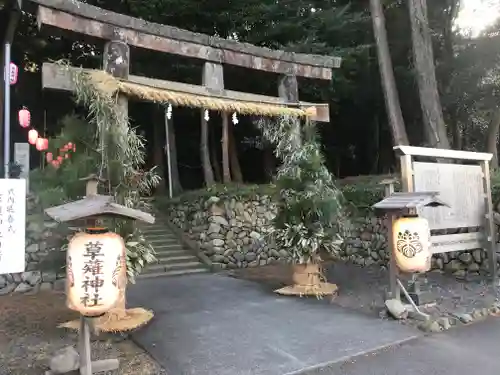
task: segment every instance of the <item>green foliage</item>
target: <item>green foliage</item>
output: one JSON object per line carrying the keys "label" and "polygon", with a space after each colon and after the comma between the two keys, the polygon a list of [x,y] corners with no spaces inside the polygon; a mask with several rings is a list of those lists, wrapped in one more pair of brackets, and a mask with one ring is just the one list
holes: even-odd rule
{"label": "green foliage", "polygon": [[494,205],[494,209],[497,210],[497,208],[500,204],[500,171],[492,171],[491,178],[491,189],[492,201]]}
{"label": "green foliage", "polygon": [[[44,170],[34,170],[31,175],[33,187],[39,194],[42,205],[46,207],[81,198],[85,193],[85,184],[80,179],[92,173],[96,173],[106,179],[105,193],[113,195],[117,203],[136,209],[149,209],[142,197],[149,195],[154,187],[159,183],[160,177],[155,173],[155,169],[143,170],[146,155],[144,140],[129,126],[128,119],[120,115],[115,98],[108,95],[95,88],[86,74],[82,71],[74,75],[77,103],[87,106],[89,113],[88,117],[84,119],[74,116],[67,116],[62,121],[63,128],[59,136],[49,139],[50,151],[57,156],[58,149],[68,142],[75,143],[77,151],[64,161],[58,169],[48,165]],[[154,250],[130,220],[117,219],[104,223],[112,230],[118,233],[126,240],[128,272],[129,280],[133,282],[135,277],[146,264],[155,261]]]}
{"label": "green foliage", "polygon": [[166,197],[155,197],[155,200],[159,203],[166,206],[171,205],[175,205],[181,203],[186,203],[203,199],[207,199],[213,196],[216,196],[221,199],[228,199],[245,200],[254,198],[258,196],[267,195],[274,195],[276,191],[275,185],[271,184],[262,185],[252,184],[241,184],[234,183],[230,184],[215,184],[203,189],[187,191],[180,195],[171,199]]}
{"label": "green foliage", "polygon": [[100,161],[100,153],[94,146],[96,142],[95,135],[95,128],[82,117],[75,115],[67,115],[61,119],[61,131],[57,136],[49,138],[49,151],[55,159],[59,154],[59,149],[69,142],[73,143],[76,148],[76,152],[70,152],[69,157],[65,159],[57,169],[50,165],[46,165],[44,169],[36,169],[30,172],[30,183],[33,190],[37,192],[40,204],[45,208],[81,198],[85,193],[85,184],[80,179],[86,177],[90,174],[96,172],[96,167]]}
{"label": "green foliage", "polygon": [[[385,194],[385,186],[381,182],[386,179],[391,178],[392,180],[395,176],[387,175],[369,175],[365,176],[351,177],[339,181],[340,188],[345,198],[349,205],[350,210],[357,214],[363,214],[372,211],[372,205],[383,199]],[[394,185],[395,191],[400,190],[400,184],[398,180]]]}
{"label": "green foliage", "polygon": [[[128,117],[120,112],[116,95],[111,95],[95,87],[90,77],[82,70],[74,74],[75,94],[77,103],[85,106],[89,111],[88,121],[95,127],[99,136],[99,149],[101,160],[99,173],[106,176],[108,187],[108,193],[115,197],[116,202],[130,208],[143,209],[149,209],[148,205],[144,202],[143,197],[150,194],[152,190],[160,183],[160,177],[155,173],[156,166],[149,170],[143,169],[146,154],[144,139],[130,126]],[[138,274],[144,265],[155,260],[153,247],[145,241],[139,230],[135,228],[133,221],[119,219],[113,220],[114,226],[113,230],[127,240],[127,262],[130,267],[128,271],[130,281],[134,282],[134,275]]]}
{"label": "green foliage", "polygon": [[276,175],[276,191],[275,200],[278,206],[278,210],[270,236],[276,245],[280,248],[288,251],[293,261],[299,263],[318,262],[321,249],[331,252],[335,251],[342,242],[342,230],[345,218],[344,213],[344,200],[340,191],[335,185],[332,176],[325,165],[315,127],[313,122],[307,121],[300,132],[300,120],[292,117],[282,117],[277,121],[261,120],[257,124],[266,139],[275,146],[275,155],[283,161]]}

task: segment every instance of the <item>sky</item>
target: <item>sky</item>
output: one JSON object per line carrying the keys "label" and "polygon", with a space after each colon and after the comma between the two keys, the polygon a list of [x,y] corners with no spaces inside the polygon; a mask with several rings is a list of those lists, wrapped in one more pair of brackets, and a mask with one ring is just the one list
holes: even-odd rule
{"label": "sky", "polygon": [[500,16],[500,0],[462,0],[459,14],[456,22],[456,26],[466,32],[470,32],[470,36],[474,37],[479,35],[485,28],[493,24]]}

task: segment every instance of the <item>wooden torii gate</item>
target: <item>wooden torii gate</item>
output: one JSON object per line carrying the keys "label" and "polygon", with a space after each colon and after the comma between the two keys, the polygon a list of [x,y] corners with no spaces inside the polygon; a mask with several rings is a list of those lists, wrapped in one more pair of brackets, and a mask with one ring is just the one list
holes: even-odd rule
{"label": "wooden torii gate", "polygon": [[[169,26],[148,22],[140,19],[109,11],[74,0],[31,0],[38,6],[37,17],[39,28],[57,29],[77,33],[107,41],[104,51],[104,70],[126,84],[146,87],[204,98],[216,99],[222,102],[231,103],[231,109],[245,104],[264,105],[270,108],[286,106],[306,110],[314,114],[311,118],[316,121],[329,122],[329,104],[318,104],[299,101],[297,76],[328,81],[332,79],[332,69],[340,67],[341,59],[337,57],[301,54],[268,49],[248,44],[188,31]],[[144,77],[129,75],[129,65],[130,57],[129,46],[130,46],[204,60],[202,82],[201,86]],[[224,90],[223,64],[227,64],[279,74],[278,87],[278,97],[260,95],[228,90]],[[44,63],[42,70],[43,88],[70,91],[74,89],[71,77],[71,71],[59,65]],[[223,166],[229,166],[227,118],[227,114],[223,119],[222,145],[223,149]],[[201,147],[202,164],[209,163],[209,152]],[[125,115],[127,112],[127,99],[123,95],[119,100]],[[202,113],[202,139],[207,136],[207,125]],[[167,139],[167,158],[170,170],[169,143]]]}

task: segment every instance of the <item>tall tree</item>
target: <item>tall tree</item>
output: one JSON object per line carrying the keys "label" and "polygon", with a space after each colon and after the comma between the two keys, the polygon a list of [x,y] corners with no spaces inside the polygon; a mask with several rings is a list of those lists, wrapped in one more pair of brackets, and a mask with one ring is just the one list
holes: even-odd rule
{"label": "tall tree", "polygon": [[420,101],[423,117],[424,127],[424,131],[428,146],[433,147],[449,149],[450,147],[445,124],[437,85],[431,35],[428,21],[426,0],[408,0],[412,34],[412,42],[415,68],[419,90]]}
{"label": "tall tree", "polygon": [[231,182],[231,172],[230,168],[229,149],[229,128],[228,113],[222,113],[222,137],[221,141],[222,149],[222,155],[223,177],[223,182],[227,184]]}
{"label": "tall tree", "polygon": [[241,169],[238,156],[238,150],[236,141],[234,133],[234,124],[229,126],[228,132],[229,152],[230,163],[231,173],[234,181],[239,183],[243,183],[243,178]]}
{"label": "tall tree", "polygon": [[[170,158],[171,170],[171,174],[170,178],[172,179],[172,192],[174,196],[182,192],[183,189],[180,181],[177,152],[176,134],[173,119],[169,119],[167,124],[168,128],[169,136],[168,138]],[[165,146],[165,153],[166,151],[166,143]]]}
{"label": "tall tree", "polygon": [[218,144],[216,137],[215,131],[215,127],[213,124],[209,129],[209,143],[210,155],[211,163],[213,168],[214,176],[216,182],[221,183],[222,181],[222,173],[221,169],[217,150],[219,142]]}
{"label": "tall tree", "polygon": [[209,146],[208,137],[209,130],[208,129],[208,122],[205,118],[204,111],[200,111],[201,115],[201,125],[200,148],[200,152],[204,177],[205,185],[209,186],[214,184],[214,176],[210,160]]}
{"label": "tall tree", "polygon": [[497,106],[494,110],[492,116],[491,120],[488,126],[487,138],[486,145],[486,151],[493,154],[493,159],[492,157],[491,165],[492,169],[497,170],[499,167],[498,155],[497,146],[498,133],[500,125],[500,107]]}
{"label": "tall tree", "polygon": [[379,68],[383,89],[387,114],[389,118],[389,122],[394,145],[407,145],[409,144],[401,109],[396,85],[394,75],[391,58],[389,50],[385,22],[382,5],[380,0],[370,0],[370,7],[373,26],[373,30],[376,42]]}

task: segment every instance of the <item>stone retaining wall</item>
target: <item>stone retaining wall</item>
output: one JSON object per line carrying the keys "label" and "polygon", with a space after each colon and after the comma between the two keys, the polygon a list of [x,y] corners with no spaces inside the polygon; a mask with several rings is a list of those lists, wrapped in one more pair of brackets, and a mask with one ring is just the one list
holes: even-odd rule
{"label": "stone retaining wall", "polygon": [[[277,208],[268,195],[256,195],[251,198],[241,199],[215,196],[200,198],[186,202],[171,204],[168,211],[171,221],[189,236],[211,261],[223,268],[242,268],[260,266],[279,261],[288,261],[288,254],[263,240],[276,214]],[[47,261],[50,253],[52,258],[60,249],[68,230],[47,218],[38,206],[35,198],[29,197],[27,203],[26,250],[26,273],[0,275],[0,296],[13,292],[35,292],[39,290],[55,289],[62,290],[64,286],[65,269]],[[388,261],[387,234],[383,220],[370,214],[363,217],[351,217],[347,238],[337,257],[362,266],[367,266],[375,264],[385,267]],[[488,270],[488,264],[484,250],[477,249],[472,251],[439,254],[433,258],[433,268],[450,272],[459,277],[476,274],[481,270]]]}
{"label": "stone retaining wall", "polygon": [[43,213],[34,197],[28,197],[27,202],[26,231],[26,272],[21,273],[0,275],[0,295],[5,295],[14,292],[35,292],[41,290],[57,289],[62,290],[64,287],[64,280],[65,274],[63,268],[57,272],[57,265],[49,262],[49,259],[55,259],[57,254],[55,254],[61,247],[65,234],[65,230],[55,222],[48,219]]}
{"label": "stone retaining wall", "polygon": [[[238,268],[251,267],[268,264],[274,261],[287,260],[287,253],[264,242],[262,238],[268,231],[272,220],[276,214],[276,207],[268,195],[256,195],[255,197],[241,200],[234,198],[213,196],[208,198],[199,198],[194,201],[172,204],[169,210],[171,221],[188,235],[213,262],[220,264],[222,268]],[[387,248],[387,230],[383,220],[369,213],[364,216],[351,217],[344,245],[337,255],[340,259],[350,261],[361,266],[378,265],[387,266],[389,255]],[[478,249],[471,251],[437,254],[432,261],[433,268],[450,272],[459,277],[478,274],[480,270],[488,270],[488,264],[484,250]]]}
{"label": "stone retaining wall", "polygon": [[271,197],[264,195],[258,195],[244,201],[238,201],[234,198],[219,197],[214,196],[171,205],[169,212],[171,221],[188,235],[191,240],[196,242],[205,255],[214,263],[218,264],[222,268],[240,268],[251,267],[268,264],[278,260],[286,260],[287,252],[277,250],[263,240],[263,236],[268,232],[271,223],[276,214],[276,207],[271,201]]}
{"label": "stone retaining wall", "polygon": [[[387,230],[383,219],[370,214],[365,217],[356,217],[352,218],[349,234],[345,240],[344,246],[339,255],[341,259],[351,261],[358,265],[365,266],[373,264],[379,264],[383,266],[387,266],[389,256],[387,238]],[[480,270],[488,270],[488,263],[485,250],[477,249],[476,250],[444,253],[435,255],[432,260],[432,268],[452,273],[461,279],[467,275],[473,276],[478,274]]]}

